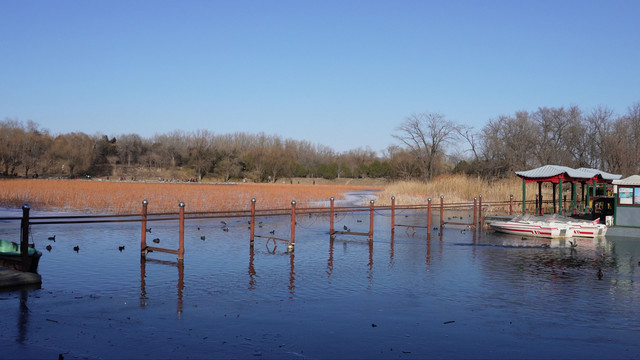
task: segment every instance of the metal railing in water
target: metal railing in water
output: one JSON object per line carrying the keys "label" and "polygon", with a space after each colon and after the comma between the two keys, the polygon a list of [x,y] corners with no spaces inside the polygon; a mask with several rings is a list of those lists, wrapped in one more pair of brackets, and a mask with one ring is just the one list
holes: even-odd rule
{"label": "metal railing in water", "polygon": [[[483,202],[481,194],[471,202],[445,203],[445,196],[439,196],[439,204],[433,204],[430,197],[426,204],[410,205],[396,205],[395,197],[391,197],[391,205],[376,206],[372,199],[368,206],[336,206],[334,197],[330,198],[329,207],[314,207],[296,208],[296,201],[291,201],[291,208],[256,209],[256,199],[251,199],[251,205],[249,210],[194,212],[185,212],[185,202],[179,202],[179,212],[148,213],[148,201],[143,199],[141,212],[137,214],[113,215],[80,215],[30,216],[30,206],[26,204],[22,206],[23,217],[10,217],[0,218],[0,221],[20,220],[21,224],[21,262],[28,263],[28,243],[30,226],[47,225],[65,225],[99,223],[118,223],[141,222],[141,257],[145,259],[149,252],[160,252],[176,254],[178,262],[184,261],[184,225],[186,220],[203,219],[249,218],[250,231],[249,242],[252,249],[256,238],[262,238],[276,245],[276,242],[287,242],[287,251],[294,251],[295,247],[296,215],[329,215],[329,233],[332,238],[339,235],[364,236],[372,242],[374,233],[374,213],[389,212],[391,217],[391,231],[398,227],[412,229],[414,234],[418,228],[425,228],[429,237],[432,231],[449,225],[462,226],[474,229],[481,228],[484,223],[484,216],[488,209],[497,209],[493,212],[514,214],[514,200],[511,194],[509,201]],[[147,223],[160,221],[179,221],[179,242],[178,249],[170,249],[147,245]],[[273,234],[256,234],[256,217],[290,217],[291,221],[290,233],[288,238],[277,237]],[[346,227],[342,230],[335,230],[335,217],[339,214],[348,214],[358,212],[369,212],[369,232],[354,232]],[[426,224],[422,225],[396,223],[396,212],[402,210],[427,211]],[[471,211],[473,215],[466,221],[456,221],[454,217],[445,219],[445,211]],[[524,208],[529,210],[534,205],[538,213],[538,201],[526,201]],[[439,227],[433,227],[432,220],[434,211],[439,215]],[[465,220],[461,216],[458,220]]]}

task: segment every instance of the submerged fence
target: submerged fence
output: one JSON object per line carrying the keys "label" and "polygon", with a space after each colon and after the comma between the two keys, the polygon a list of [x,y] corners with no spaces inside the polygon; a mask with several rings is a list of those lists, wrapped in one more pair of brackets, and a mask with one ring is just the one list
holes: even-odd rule
{"label": "submerged fence", "polygon": [[[183,262],[185,254],[184,238],[186,221],[197,219],[226,219],[241,218],[248,219],[249,229],[249,244],[252,249],[256,238],[267,239],[267,244],[274,243],[274,252],[278,242],[287,243],[287,251],[293,252],[295,248],[297,215],[329,215],[329,233],[332,239],[339,235],[363,236],[372,242],[374,234],[374,216],[376,212],[389,212],[391,219],[391,231],[394,232],[396,228],[404,228],[407,233],[411,229],[415,235],[416,229],[425,228],[429,237],[432,231],[440,231],[448,225],[461,226],[475,230],[483,227],[485,215],[512,215],[516,212],[513,195],[510,196],[508,201],[494,202],[483,202],[481,194],[471,202],[445,203],[445,196],[439,196],[439,203],[434,205],[430,197],[426,204],[412,205],[397,205],[393,196],[390,205],[376,206],[372,199],[367,206],[336,206],[334,197],[329,198],[329,207],[306,207],[297,209],[295,200],[291,202],[291,208],[256,209],[257,199],[251,199],[250,210],[195,212],[187,212],[185,202],[178,203],[179,212],[161,213],[148,213],[148,200],[143,200],[140,214],[113,215],[30,216],[30,207],[27,203],[22,207],[23,217],[0,218],[0,220],[19,220],[21,225],[20,240],[20,256],[14,260],[14,268],[23,268],[29,264],[28,249],[31,245],[28,243],[30,227],[39,225],[141,222],[140,258],[146,258],[150,252],[158,252],[175,254],[179,263]],[[148,222],[178,221],[178,249],[172,249],[147,245]],[[274,231],[268,234],[256,233],[256,219],[263,217],[290,217],[290,230],[289,237],[276,237]],[[359,212],[369,212],[369,232],[356,232],[344,226],[342,230],[335,230],[335,219],[338,214],[349,214]],[[427,215],[423,225],[396,223],[396,213],[400,210],[426,211]],[[472,215],[465,222],[463,217],[445,219],[445,211],[472,211]],[[537,198],[535,202],[527,201],[523,208],[538,211],[539,202]],[[435,228],[431,222],[435,212],[438,216],[440,224]]]}

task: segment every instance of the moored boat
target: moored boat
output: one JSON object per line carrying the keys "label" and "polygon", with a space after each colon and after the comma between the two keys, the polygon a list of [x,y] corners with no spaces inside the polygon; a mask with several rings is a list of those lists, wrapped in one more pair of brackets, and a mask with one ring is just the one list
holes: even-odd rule
{"label": "moored boat", "polygon": [[20,244],[15,242],[0,240],[0,266],[22,271],[37,272],[38,262],[43,253],[30,246],[28,249],[28,254],[26,264],[23,260],[20,250]]}
{"label": "moored boat", "polygon": [[554,223],[542,220],[538,220],[528,215],[524,216],[517,216],[510,220],[506,221],[494,221],[489,223],[489,226],[496,231],[508,234],[531,236],[535,237],[556,238],[571,237],[572,231],[569,225],[560,222]]}
{"label": "moored boat", "polygon": [[523,216],[517,216],[509,220],[497,221],[489,222],[489,226],[496,231],[509,234],[522,235],[537,237],[556,238],[573,237],[587,237],[592,238],[604,236],[607,230],[606,225],[598,223],[598,220],[594,221],[579,221],[553,215],[544,217],[535,217],[528,215]]}

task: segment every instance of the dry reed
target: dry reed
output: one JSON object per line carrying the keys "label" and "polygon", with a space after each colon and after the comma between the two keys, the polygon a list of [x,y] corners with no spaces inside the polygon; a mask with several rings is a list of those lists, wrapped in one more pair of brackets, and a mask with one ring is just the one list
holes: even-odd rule
{"label": "dry reed", "polygon": [[314,201],[327,200],[332,196],[340,200],[346,192],[373,188],[369,186],[335,185],[252,184],[220,185],[193,183],[156,183],[73,180],[13,179],[2,179],[0,183],[0,207],[18,207],[27,202],[32,208],[40,210],[57,210],[96,213],[133,214],[141,212],[141,201],[146,198],[149,202],[149,212],[176,212],[180,201],[185,202],[187,211],[224,211],[249,209],[251,198],[256,198],[256,209],[289,208],[292,200],[296,200],[298,207],[309,207]]}
{"label": "dry reed", "polygon": [[447,202],[465,202],[482,195],[484,201],[508,201],[510,193],[516,197],[521,198],[522,186],[521,180],[514,178],[505,179],[493,181],[489,181],[478,178],[461,175],[444,175],[436,178],[429,182],[409,181],[404,181],[393,183],[386,187],[386,190],[380,193],[377,203],[384,204],[390,203],[390,197],[395,195],[397,204],[407,205],[414,204],[424,204],[429,197],[436,201],[440,195],[444,195]]}

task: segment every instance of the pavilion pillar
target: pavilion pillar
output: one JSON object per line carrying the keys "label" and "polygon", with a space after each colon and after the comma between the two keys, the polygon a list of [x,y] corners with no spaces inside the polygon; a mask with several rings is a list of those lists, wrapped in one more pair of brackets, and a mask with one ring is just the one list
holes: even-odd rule
{"label": "pavilion pillar", "polygon": [[526,181],[523,177],[522,182],[522,215],[524,216],[526,213]]}
{"label": "pavilion pillar", "polygon": [[556,184],[554,183],[552,183],[553,193],[552,197],[553,205],[553,209],[552,213],[554,214],[557,213],[556,200]]}
{"label": "pavilion pillar", "polygon": [[563,215],[564,215],[564,210],[562,206],[563,194],[562,186],[563,184],[562,178],[559,179],[558,188],[558,199],[557,197],[558,204],[558,208],[562,210],[558,211]]}
{"label": "pavilion pillar", "polygon": [[538,211],[539,211],[538,215],[542,215],[543,213],[543,206],[542,187],[542,182],[539,181],[538,184],[538,198],[539,202]]}
{"label": "pavilion pillar", "polygon": [[577,214],[577,201],[576,196],[577,198],[576,191],[576,186],[577,186],[575,181],[572,182],[571,202],[571,206],[572,214]]}
{"label": "pavilion pillar", "polygon": [[586,209],[589,208],[590,197],[591,189],[590,183],[587,182],[586,185],[586,190],[585,203],[583,207]]}

